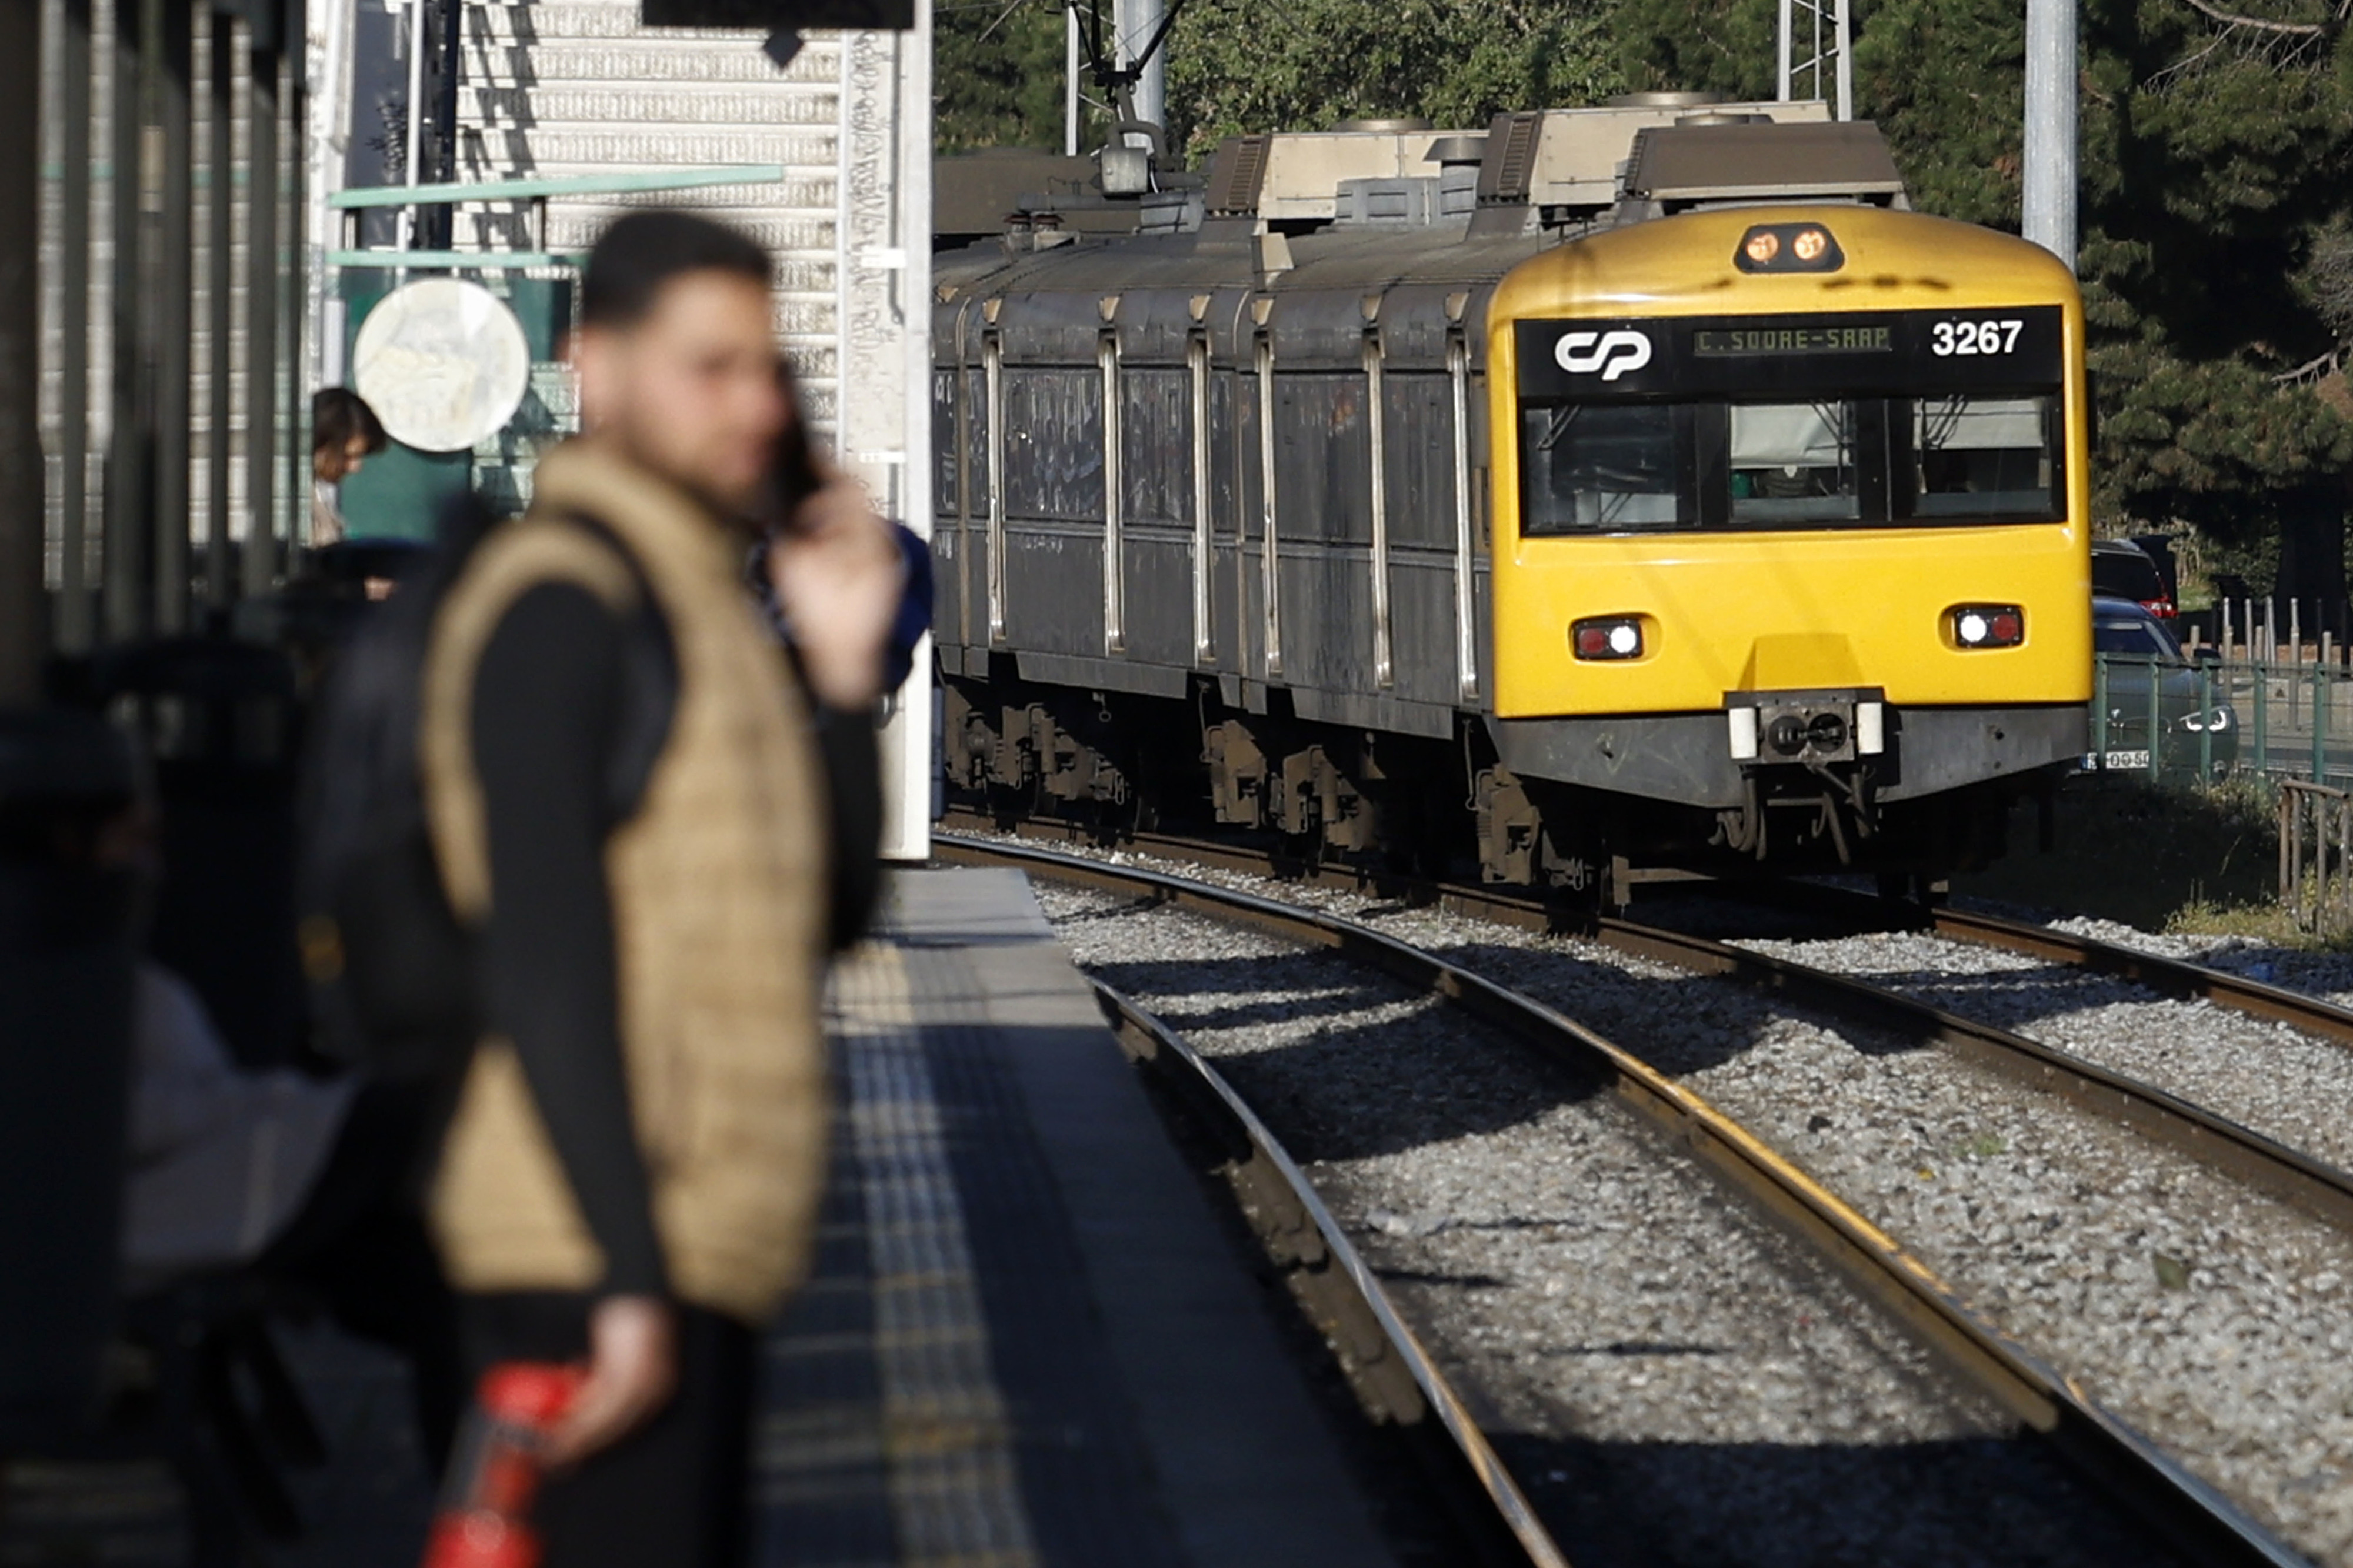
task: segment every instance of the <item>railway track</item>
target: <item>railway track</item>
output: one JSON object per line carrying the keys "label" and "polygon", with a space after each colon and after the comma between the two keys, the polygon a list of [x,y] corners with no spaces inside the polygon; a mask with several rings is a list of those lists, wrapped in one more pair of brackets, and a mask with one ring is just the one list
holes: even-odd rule
{"label": "railway track", "polygon": [[[1607,915],[1577,932],[1619,952],[1694,973],[1725,978],[1915,1043],[1944,1049],[2024,1085],[2131,1127],[2162,1144],[2271,1194],[2339,1228],[2353,1232],[2353,1173],[2151,1084],[1995,1024],[1968,1017],[1859,979],[1720,941]],[[1787,900],[1803,910],[1866,922],[1890,915],[1950,938],[2059,962],[2138,984],[2168,997],[2205,1000],[2353,1045],[2353,1012],[2240,976],[2000,917],[1905,905],[1890,911],[1887,900],[1818,885],[1803,885]],[[1324,883],[1426,900],[1450,912],[1535,932],[1557,929],[1558,914],[1539,899],[1489,888],[1388,878],[1348,866],[1291,867],[1259,850],[1160,835],[1136,835],[1125,844],[1140,853],[1255,875],[1301,875]],[[951,816],[946,826],[975,829],[982,820]],[[1030,825],[1028,835],[1044,838],[1068,828]]]}
{"label": "railway track", "polygon": [[1950,940],[2013,952],[2126,982],[2169,999],[2205,1002],[2263,1021],[2281,1023],[2336,1044],[2353,1048],[2353,1010],[2295,991],[2221,970],[2023,921],[1949,907],[1925,907],[1822,884],[1787,884],[1764,895],[1775,903],[1854,921],[1918,930]]}
{"label": "railway track", "polygon": [[[1496,1560],[1524,1561],[1533,1568],[1569,1568],[1569,1560],[1538,1517],[1463,1400],[1396,1309],[1377,1276],[1284,1146],[1219,1070],[1150,1011],[1099,980],[1094,986],[1105,1016],[1130,1058],[1170,1081],[1190,1112],[1219,1142],[1246,1154],[1228,1164],[1228,1177],[1269,1254],[1293,1267],[1293,1287],[1329,1337],[1350,1347],[1342,1363],[1363,1404],[1399,1429],[1417,1430],[1434,1418],[1457,1465],[1449,1468],[1423,1444],[1422,1464],[1460,1472],[1438,1477],[1442,1489],[1460,1494],[1466,1480],[1484,1501],[1493,1521],[1463,1520],[1473,1548]],[[1499,1527],[1517,1550],[1506,1555],[1489,1540]]]}
{"label": "railway track", "polygon": [[[2154,1441],[2112,1414],[1968,1307],[1960,1294],[1881,1228],[1758,1137],[1692,1091],[1594,1030],[1488,977],[1355,921],[1171,875],[1031,847],[942,837],[943,858],[1020,864],[1040,875],[1259,927],[1299,944],[1331,949],[1447,1001],[1599,1085],[1799,1238],[1903,1326],[1950,1372],[2058,1451],[2201,1562],[2287,1563],[2302,1560]],[[1792,970],[1712,942],[1694,949],[1679,939],[1667,949],[1692,963],[1734,966],[1709,972],[1772,978],[1784,990],[1810,983]],[[1623,940],[1649,942],[1673,935],[1629,927]],[[1474,907],[1508,902],[1477,895],[1462,900]]]}

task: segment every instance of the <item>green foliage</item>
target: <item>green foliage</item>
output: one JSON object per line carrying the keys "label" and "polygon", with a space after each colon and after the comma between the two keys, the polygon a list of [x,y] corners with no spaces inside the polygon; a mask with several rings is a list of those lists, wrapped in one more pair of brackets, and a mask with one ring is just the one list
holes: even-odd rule
{"label": "green foliage", "polygon": [[[1419,115],[1446,128],[1482,129],[1502,110],[1590,103],[1623,88],[1611,25],[1617,0],[1189,0],[1166,44],[1170,139],[1197,165],[1227,136],[1259,131],[1322,129],[1351,117]],[[935,145],[944,153],[995,145],[1060,149],[1064,72],[1064,12],[1046,0],[952,0],[935,12]],[[1086,135],[1090,145],[1107,132],[1108,117],[1090,110]]]}
{"label": "green foliage", "polygon": [[1609,26],[1615,6],[1607,0],[1193,0],[1173,31],[1167,75],[1172,138],[1198,161],[1228,135],[1275,130],[1317,130],[1351,117],[1419,115],[1440,127],[1482,129],[1497,111],[1589,103],[1621,89]]}
{"label": "green foliage", "polygon": [[[991,147],[1025,147],[1059,153],[1063,143],[1065,27],[1063,9],[1042,0],[951,0],[934,9],[934,148],[943,154]],[[1095,140],[1102,140],[1104,121],[1097,115],[1092,124]]]}
{"label": "green foliage", "polygon": [[1700,90],[1719,92],[1737,101],[1773,98],[1778,89],[1778,0],[1620,0],[1617,26],[1620,60],[1630,88],[1639,90]]}

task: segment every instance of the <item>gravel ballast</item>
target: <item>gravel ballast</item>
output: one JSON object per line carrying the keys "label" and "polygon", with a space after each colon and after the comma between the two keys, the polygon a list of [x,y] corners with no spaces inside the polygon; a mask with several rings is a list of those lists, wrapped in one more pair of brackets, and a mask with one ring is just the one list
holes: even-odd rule
{"label": "gravel ballast", "polygon": [[1607,1098],[1592,1094],[1444,1007],[1341,958],[1191,915],[1040,881],[1040,900],[1082,964],[1161,1015],[1225,1070],[1288,1143],[1443,1364],[1466,1388],[1513,1467],[1578,1563],[1962,1563],[2150,1562],[2150,1547],[1996,1412],[1956,1393],[1883,1318]]}
{"label": "gravel ballast", "polygon": [[[1585,942],[1537,936],[1333,890],[1173,866],[1170,869],[1351,914],[1529,992],[1613,1036],[1745,1121],[1896,1235],[2002,1326],[2318,1561],[2353,1563],[2353,1244],[2341,1233],[2094,1116],[1946,1058]],[[1958,1011],[2000,1021],[2168,1088],[2328,1159],[2348,1146],[2326,1113],[2339,1104],[2345,1052],[2222,1009],[2155,1001],[2126,985],[1936,938],[1873,936],[1781,945],[1802,961],[1883,978]]]}

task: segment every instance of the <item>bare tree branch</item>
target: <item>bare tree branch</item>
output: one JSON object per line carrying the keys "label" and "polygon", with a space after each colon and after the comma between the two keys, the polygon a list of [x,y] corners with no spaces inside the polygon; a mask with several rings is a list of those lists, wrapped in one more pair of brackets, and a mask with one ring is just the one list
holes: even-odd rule
{"label": "bare tree branch", "polygon": [[2271,380],[2277,385],[2303,385],[2314,384],[2338,371],[2343,365],[2348,353],[2348,347],[2341,346],[2289,371],[2274,375]]}
{"label": "bare tree branch", "polygon": [[2290,36],[2308,37],[2325,36],[2343,21],[2342,12],[2337,23],[2292,23],[2257,18],[2225,11],[2206,0],[2185,0],[2191,7],[2213,20],[2225,25]]}

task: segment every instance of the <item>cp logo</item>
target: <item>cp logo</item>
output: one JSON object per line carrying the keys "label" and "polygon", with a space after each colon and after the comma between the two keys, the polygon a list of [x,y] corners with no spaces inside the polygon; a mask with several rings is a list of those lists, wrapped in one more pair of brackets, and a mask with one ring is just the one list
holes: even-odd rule
{"label": "cp logo", "polygon": [[1605,383],[1616,381],[1622,374],[1644,368],[1652,359],[1652,344],[1644,333],[1620,328],[1605,334],[1593,331],[1575,331],[1565,334],[1556,344],[1555,358],[1564,371],[1579,374],[1598,373]]}

